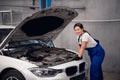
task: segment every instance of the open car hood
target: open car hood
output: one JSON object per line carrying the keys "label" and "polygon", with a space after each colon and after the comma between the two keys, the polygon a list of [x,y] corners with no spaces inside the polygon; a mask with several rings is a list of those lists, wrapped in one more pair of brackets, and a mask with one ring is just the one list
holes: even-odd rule
{"label": "open car hood", "polygon": [[40,39],[41,41],[48,42],[51,40],[54,40],[63,29],[74,19],[72,18],[75,18],[78,14],[75,10],[67,7],[50,7],[52,8],[45,9],[35,13],[28,17],[27,17],[18,25],[13,30],[2,44],[1,47],[2,47],[9,41],[16,41],[27,40],[36,39]]}

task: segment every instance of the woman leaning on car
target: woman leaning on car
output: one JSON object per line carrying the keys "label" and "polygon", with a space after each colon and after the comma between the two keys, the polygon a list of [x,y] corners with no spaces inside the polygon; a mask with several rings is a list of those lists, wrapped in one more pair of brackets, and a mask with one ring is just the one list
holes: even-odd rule
{"label": "woman leaning on car", "polygon": [[90,71],[90,80],[103,80],[102,64],[102,63],[104,59],[105,54],[104,50],[101,46],[98,40],[94,39],[86,30],[85,31],[83,25],[80,23],[76,23],[74,26],[74,30],[77,36],[78,42],[78,57],[82,57],[82,56],[84,52],[84,50],[87,50],[88,52],[88,56],[89,54],[91,62]]}

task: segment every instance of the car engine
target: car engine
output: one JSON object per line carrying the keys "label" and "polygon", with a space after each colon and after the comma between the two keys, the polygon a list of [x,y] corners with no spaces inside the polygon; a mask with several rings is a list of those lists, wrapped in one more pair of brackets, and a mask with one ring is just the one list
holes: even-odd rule
{"label": "car engine", "polygon": [[52,66],[68,62],[74,60],[78,60],[82,58],[78,58],[76,53],[69,51],[63,48],[50,47],[46,46],[48,47],[44,46],[45,47],[38,45],[27,45],[22,46],[16,46],[12,47],[14,46],[10,47],[9,46],[5,48],[8,49],[3,51],[4,55],[19,59],[30,62],[37,65],[41,67],[45,67]]}

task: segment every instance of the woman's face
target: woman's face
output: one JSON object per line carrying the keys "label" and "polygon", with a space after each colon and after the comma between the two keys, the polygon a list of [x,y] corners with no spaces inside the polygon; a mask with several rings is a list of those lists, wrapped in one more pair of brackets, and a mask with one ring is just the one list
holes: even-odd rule
{"label": "woman's face", "polygon": [[77,36],[78,35],[82,35],[83,31],[84,30],[79,27],[79,26],[75,26],[74,30]]}

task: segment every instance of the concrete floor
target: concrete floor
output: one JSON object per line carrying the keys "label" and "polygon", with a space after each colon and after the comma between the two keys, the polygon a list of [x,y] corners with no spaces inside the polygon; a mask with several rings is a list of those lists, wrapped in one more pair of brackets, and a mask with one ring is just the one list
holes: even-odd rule
{"label": "concrete floor", "polygon": [[[104,80],[120,80],[120,73],[108,72],[104,72]],[[89,78],[88,76],[88,80],[91,80]],[[88,75],[89,77],[89,74]]]}
{"label": "concrete floor", "polygon": [[104,80],[120,80],[120,73],[108,72],[104,72]]}

